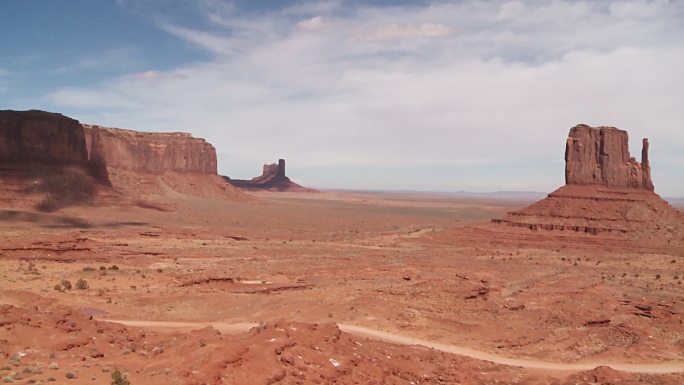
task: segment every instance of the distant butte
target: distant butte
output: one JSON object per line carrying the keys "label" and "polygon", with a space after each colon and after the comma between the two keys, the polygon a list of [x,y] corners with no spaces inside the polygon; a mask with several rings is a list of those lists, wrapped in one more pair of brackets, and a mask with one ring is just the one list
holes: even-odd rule
{"label": "distant butte", "polygon": [[535,230],[554,230],[586,233],[594,235],[602,233],[617,235],[626,234],[635,239],[664,239],[684,242],[684,216],[655,193],[648,156],[649,144],[648,139],[643,139],[641,164],[629,155],[627,132],[613,127],[591,127],[582,124],[571,128],[566,144],[565,161],[565,174],[566,184],[543,199],[524,209],[508,213],[504,218],[492,220],[496,223]]}
{"label": "distant butte", "polygon": [[303,187],[291,181],[286,175],[285,160],[283,159],[279,159],[278,163],[268,164],[264,164],[262,174],[250,180],[246,180],[232,179],[228,177],[224,177],[226,181],[236,187],[247,190],[259,190],[282,191],[312,192],[316,190]]}

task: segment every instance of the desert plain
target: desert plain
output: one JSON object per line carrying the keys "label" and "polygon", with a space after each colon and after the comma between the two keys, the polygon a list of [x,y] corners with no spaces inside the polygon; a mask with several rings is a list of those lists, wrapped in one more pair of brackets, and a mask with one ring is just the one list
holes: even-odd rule
{"label": "desert plain", "polygon": [[[126,373],[131,384],[216,383],[253,384],[365,383],[410,384],[532,384],[617,383],[681,384],[684,355],[684,265],[682,245],[656,248],[609,235],[535,231],[493,224],[488,221],[531,203],[515,200],[350,192],[291,193],[259,192],[237,202],[173,193],[147,197],[158,205],[77,206],[46,214],[4,209],[0,223],[0,279],[2,376],[16,383],[108,383],[114,367]],[[453,346],[501,358],[503,364],[447,352]],[[405,343],[409,337],[436,344],[437,348]]]}
{"label": "desert plain", "polygon": [[627,132],[611,127],[574,126],[566,144],[566,184],[544,198],[522,194],[464,194],[403,192],[317,191],[297,184],[286,175],[285,160],[263,166],[263,174],[250,180],[236,180],[218,175],[216,151],[210,143],[185,133],[148,133],[82,124],[63,115],[38,111],[0,111],[0,380],[8,384],[188,384],[672,384],[684,384],[684,220],[681,212],[655,193],[645,138],[640,162],[629,156]]}

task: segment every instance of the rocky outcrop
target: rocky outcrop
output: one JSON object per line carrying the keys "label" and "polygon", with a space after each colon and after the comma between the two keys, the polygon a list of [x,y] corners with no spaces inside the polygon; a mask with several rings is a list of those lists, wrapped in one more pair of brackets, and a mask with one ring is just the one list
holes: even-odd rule
{"label": "rocky outcrop", "polygon": [[86,162],[88,158],[84,137],[84,132],[78,121],[59,114],[35,110],[27,111],[19,111],[5,110],[0,112],[0,162],[19,162],[32,161],[65,163]]}
{"label": "rocky outcrop", "polygon": [[567,185],[599,185],[622,188],[636,188],[650,191],[654,189],[650,174],[650,168],[648,160],[648,139],[643,139],[642,159],[641,163],[630,157],[627,132],[613,127],[591,127],[581,124],[572,128],[567,140],[565,158],[566,163],[565,174]]}
{"label": "rocky outcrop", "polygon": [[228,177],[224,177],[226,181],[236,187],[248,190],[261,190],[284,191],[316,191],[305,188],[293,182],[286,176],[285,169],[285,159],[279,159],[278,163],[269,164],[265,164],[261,175],[249,180],[232,179]]}
{"label": "rocky outcrop", "polygon": [[103,164],[110,167],[145,173],[158,174],[169,171],[182,173],[217,174],[217,161],[215,148],[203,139],[195,138],[189,133],[150,133],[91,125],[83,125],[85,131],[89,157],[91,161]]}
{"label": "rocky outcrop", "polygon": [[566,185],[549,194],[546,198],[520,210],[509,213],[503,218],[492,221],[514,227],[536,230],[551,230],[592,234],[628,235],[632,240],[637,239],[651,240],[658,239],[684,244],[684,217],[654,192],[648,155],[649,143],[647,139],[643,139],[642,158],[641,164],[629,156],[627,132],[611,127],[592,128],[583,124],[572,128],[566,145],[565,166]]}

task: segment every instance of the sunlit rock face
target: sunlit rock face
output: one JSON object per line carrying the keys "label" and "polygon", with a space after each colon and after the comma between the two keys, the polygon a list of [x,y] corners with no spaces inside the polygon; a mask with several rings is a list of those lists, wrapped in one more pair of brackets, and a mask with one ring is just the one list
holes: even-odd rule
{"label": "sunlit rock face", "polygon": [[103,163],[110,167],[148,173],[158,174],[168,171],[184,173],[217,174],[217,161],[215,148],[203,139],[195,138],[189,133],[151,133],[89,125],[83,125],[86,134],[89,156],[92,161]]}
{"label": "sunlit rock face", "polygon": [[630,157],[627,132],[613,127],[590,127],[586,125],[577,125],[571,129],[567,140],[565,158],[566,163],[565,172],[566,185],[600,185],[614,187],[635,188],[653,191],[654,187],[652,182],[648,157],[649,144],[647,139],[643,139],[642,159],[641,163]]}

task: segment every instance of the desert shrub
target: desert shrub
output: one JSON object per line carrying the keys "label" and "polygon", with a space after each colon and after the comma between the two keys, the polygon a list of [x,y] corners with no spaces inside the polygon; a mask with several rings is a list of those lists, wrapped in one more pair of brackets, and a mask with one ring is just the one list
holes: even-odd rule
{"label": "desert shrub", "polygon": [[87,281],[82,278],[80,278],[76,283],[76,288],[80,290],[84,290],[89,288]]}
{"label": "desert shrub", "polygon": [[61,285],[64,291],[65,290],[70,290],[72,289],[72,285],[70,281],[68,280],[63,280],[61,281]]}
{"label": "desert shrub", "polygon": [[111,385],[130,385],[130,383],[127,378],[126,375],[121,373],[119,369],[116,369],[112,374],[112,380]]}
{"label": "desert shrub", "polygon": [[83,271],[87,272],[94,271],[95,271],[95,268],[88,266],[87,266],[83,268]]}
{"label": "desert shrub", "polygon": [[100,265],[99,270],[106,270],[106,267],[105,266],[101,266]]}
{"label": "desert shrub", "polygon": [[53,288],[54,288],[54,290],[62,292],[60,291],[63,291],[63,289],[61,285],[60,284],[56,284]]}
{"label": "desert shrub", "polygon": [[119,267],[117,265],[113,265],[108,268],[111,270],[119,270]]}

